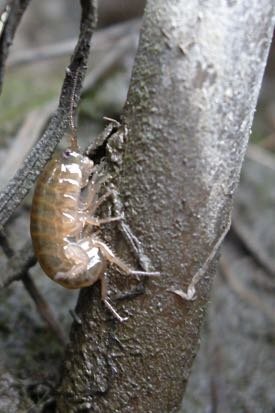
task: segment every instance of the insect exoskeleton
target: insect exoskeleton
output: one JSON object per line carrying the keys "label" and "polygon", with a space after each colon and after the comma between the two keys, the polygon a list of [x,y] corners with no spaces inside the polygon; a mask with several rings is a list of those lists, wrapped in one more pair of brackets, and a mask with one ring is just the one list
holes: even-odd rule
{"label": "insect exoskeleton", "polygon": [[107,282],[104,276],[108,263],[116,265],[119,270],[127,274],[138,275],[148,275],[158,276],[159,272],[134,271],[119,258],[113,252],[106,244],[99,239],[96,233],[98,226],[120,219],[120,217],[109,217],[101,219],[95,216],[97,209],[112,193],[108,191],[99,197],[100,188],[104,179],[100,175],[99,170],[89,158],[83,155],[77,150],[72,145],[61,154],[50,160],[38,179],[34,195],[31,214],[31,235],[36,256],[44,272],[52,279],[67,288],[74,289],[89,286],[100,280],[102,300],[115,317],[121,321],[124,320],[108,301]]}

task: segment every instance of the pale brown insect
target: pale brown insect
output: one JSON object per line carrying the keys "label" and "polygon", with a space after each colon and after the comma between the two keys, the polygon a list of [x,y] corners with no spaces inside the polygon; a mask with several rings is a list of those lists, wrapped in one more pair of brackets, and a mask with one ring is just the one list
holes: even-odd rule
{"label": "pale brown insect", "polygon": [[110,190],[100,197],[98,195],[102,182],[98,169],[88,157],[81,154],[76,143],[76,137],[73,136],[71,146],[60,155],[50,160],[38,179],[34,195],[31,214],[31,235],[36,256],[44,272],[52,279],[66,288],[75,289],[90,286],[100,279],[102,299],[107,307],[119,321],[124,320],[111,305],[108,299],[107,282],[104,276],[108,263],[116,265],[123,273],[134,275],[160,275],[156,272],[134,271],[112,252],[110,248],[96,236],[96,227],[120,219],[119,217],[109,217],[103,220],[95,217],[96,210],[106,199],[111,194]]}

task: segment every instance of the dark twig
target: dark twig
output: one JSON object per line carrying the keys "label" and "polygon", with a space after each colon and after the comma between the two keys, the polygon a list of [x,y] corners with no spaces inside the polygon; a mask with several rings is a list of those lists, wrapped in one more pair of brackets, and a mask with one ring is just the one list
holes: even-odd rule
{"label": "dark twig", "polygon": [[[8,68],[16,68],[19,66],[41,62],[46,60],[60,58],[68,55],[72,53],[76,40],[77,39],[72,39],[53,44],[50,44],[36,48],[22,50],[18,50],[13,54],[11,53],[7,61],[6,66]],[[133,20],[113,25],[95,32],[93,39],[92,51],[95,52],[97,51],[106,52],[113,48],[115,44],[122,39],[128,38],[128,36],[132,36],[138,39],[138,34],[141,22],[138,18]]]}
{"label": "dark twig", "polygon": [[[275,165],[274,156],[266,149],[255,144],[250,144],[247,152],[246,157],[251,160],[272,171],[275,171]],[[274,143],[275,141],[275,135],[274,137]]]}
{"label": "dark twig", "polygon": [[112,50],[108,53],[106,55],[99,64],[94,67],[92,71],[88,74],[84,82],[83,91],[89,90],[93,88],[97,83],[107,77],[113,70],[121,61],[124,56],[131,51],[135,52],[137,47],[137,38],[136,33],[131,33],[126,37],[121,39],[115,44],[113,46]]}
{"label": "dark twig", "polygon": [[257,241],[251,234],[235,213],[232,219],[232,231],[238,238],[242,244],[259,265],[270,275],[275,276],[275,270],[274,261],[261,246]]}
{"label": "dark twig", "polygon": [[27,154],[32,147],[41,135],[49,118],[55,109],[56,107],[56,100],[47,103],[43,107],[34,109],[28,113],[16,135],[12,141],[0,168],[0,186],[4,187],[12,177],[18,166],[21,166]]}
{"label": "dark twig", "polygon": [[38,311],[41,316],[50,327],[63,345],[66,345],[67,339],[65,334],[59,323],[55,317],[49,305],[37,288],[31,277],[27,271],[22,279],[24,286],[35,303]]}
{"label": "dark twig", "polygon": [[29,240],[22,249],[18,253],[14,253],[5,235],[2,230],[0,233],[0,243],[4,252],[9,259],[7,264],[2,273],[3,274],[0,280],[0,288],[7,286],[13,281],[21,279],[27,291],[35,303],[37,309],[42,319],[44,319],[51,329],[56,335],[62,344],[65,345],[67,340],[62,328],[54,315],[54,314],[49,305],[39,291],[28,272],[29,268],[36,264],[36,260]]}
{"label": "dark twig", "polygon": [[[247,226],[243,223],[236,210],[233,215],[232,222],[232,230],[239,240],[244,247],[258,264],[271,276],[275,277],[275,261],[257,239],[251,232]],[[274,159],[271,154],[267,151],[255,145],[250,144],[248,150],[247,154],[247,158],[252,160],[257,163],[272,171],[275,171],[275,164]]]}
{"label": "dark twig", "polygon": [[6,59],[7,59],[9,48],[12,44],[15,33],[18,26],[20,22],[22,16],[30,1],[31,0],[14,0],[7,5],[8,8],[9,6],[8,17],[4,24],[4,28],[1,34],[0,39],[0,92],[1,94],[4,72]]}
{"label": "dark twig", "polygon": [[31,267],[35,265],[36,262],[30,241],[26,242],[25,246],[19,251],[13,254],[12,249],[8,245],[7,238],[3,243],[3,235],[1,235],[1,244],[5,253],[9,258],[7,265],[3,268],[1,272],[2,274],[0,280],[0,288],[6,287],[14,281],[21,279],[24,275]]}
{"label": "dark twig", "polygon": [[224,371],[224,358],[223,349],[218,340],[210,346],[209,351],[211,355],[211,359],[209,371],[210,397],[211,406],[208,413],[220,413],[218,412],[228,413],[230,409],[229,406],[228,396],[227,392],[228,386],[225,380]]}
{"label": "dark twig", "polygon": [[3,226],[7,221],[14,211],[30,190],[36,178],[51,156],[54,151],[56,146],[63,136],[68,125],[70,108],[71,96],[73,92],[73,80],[77,71],[78,77],[74,97],[74,105],[77,106],[80,96],[80,91],[86,69],[90,46],[90,40],[96,24],[96,0],[81,0],[82,14],[79,39],[67,70],[61,92],[59,105],[42,137],[32,150],[22,166],[17,172],[15,176],[10,182],[0,195],[0,224]]}
{"label": "dark twig", "polygon": [[[11,248],[8,240],[4,231],[2,230],[0,230],[0,244],[3,250],[3,251],[8,258],[9,256],[9,258],[13,256],[13,252],[12,248]],[[0,285],[1,287],[1,283]]]}
{"label": "dark twig", "polygon": [[222,255],[220,262],[220,268],[228,283],[232,290],[240,296],[242,300],[246,302],[259,310],[270,320],[275,324],[275,312],[273,308],[263,300],[255,293],[250,289],[245,286],[234,273],[227,259]]}

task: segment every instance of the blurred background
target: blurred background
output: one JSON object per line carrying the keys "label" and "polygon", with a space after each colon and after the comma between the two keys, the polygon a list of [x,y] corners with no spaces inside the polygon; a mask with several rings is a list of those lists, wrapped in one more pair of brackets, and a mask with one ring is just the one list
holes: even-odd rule
{"label": "blurred background", "polygon": [[[222,249],[220,264],[201,338],[201,347],[194,365],[183,403],[181,413],[275,413],[275,173],[275,40],[271,49],[251,134],[250,142],[241,177],[241,182],[235,200],[232,229]],[[23,17],[7,62],[3,91],[0,101],[0,187],[5,186],[45,128],[52,112],[56,108],[65,69],[77,38],[80,13],[79,3],[74,0],[49,0],[45,2],[33,0]],[[41,318],[33,301],[21,282],[15,282],[0,292],[0,412],[54,412],[54,391],[59,379],[59,371],[64,349],[58,338]],[[138,42],[138,33],[144,0],[100,0],[99,5],[99,30],[93,39],[89,65],[79,110],[79,135],[84,148],[105,126],[104,116],[119,119],[126,97],[134,57]],[[37,265],[30,270],[41,293],[46,298],[67,335],[72,319],[69,311],[74,308],[78,292],[67,291],[46,278]],[[7,234],[15,251],[23,246],[29,234],[29,218],[32,193],[8,223]],[[0,266],[5,266],[6,257],[0,248]],[[60,146],[66,146],[65,138]]]}

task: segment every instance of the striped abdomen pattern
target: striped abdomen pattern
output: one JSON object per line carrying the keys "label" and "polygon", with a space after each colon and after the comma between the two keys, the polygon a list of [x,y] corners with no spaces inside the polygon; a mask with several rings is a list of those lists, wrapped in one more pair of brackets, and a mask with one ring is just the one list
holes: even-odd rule
{"label": "striped abdomen pattern", "polygon": [[81,187],[82,174],[80,166],[77,162],[69,163],[64,163],[59,159],[53,159],[48,164],[38,179],[33,200],[31,216],[31,233],[35,254],[42,268],[49,277],[53,278],[57,272],[62,272],[67,271],[72,267],[73,263],[67,259],[64,249],[70,240],[81,231],[81,221],[79,218],[79,202]]}

